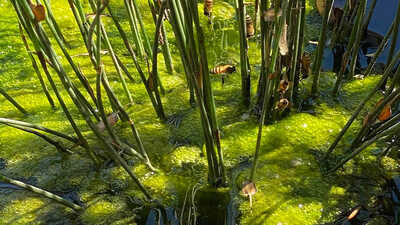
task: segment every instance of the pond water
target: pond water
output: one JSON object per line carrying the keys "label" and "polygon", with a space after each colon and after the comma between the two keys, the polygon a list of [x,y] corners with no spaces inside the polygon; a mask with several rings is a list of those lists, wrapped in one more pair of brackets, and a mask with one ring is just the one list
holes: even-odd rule
{"label": "pond water", "polygon": [[[375,32],[379,34],[383,37],[389,29],[395,18],[398,7],[399,2],[396,0],[385,0],[383,1],[377,0],[375,8],[370,22],[368,28],[368,30]],[[324,62],[323,66],[324,70],[329,71],[333,69],[333,61],[334,61],[332,52],[327,49],[324,53]],[[386,63],[388,59],[387,58],[389,54],[389,50],[392,40],[391,38],[388,45],[377,60],[378,63]],[[362,68],[368,67],[367,61],[365,55],[360,53],[359,56],[361,67]],[[334,6],[342,9],[345,3],[345,0],[335,0]],[[400,49],[400,36],[397,37],[396,51]],[[370,8],[372,1],[368,0],[367,13]],[[368,53],[373,53],[375,49],[370,49]]]}

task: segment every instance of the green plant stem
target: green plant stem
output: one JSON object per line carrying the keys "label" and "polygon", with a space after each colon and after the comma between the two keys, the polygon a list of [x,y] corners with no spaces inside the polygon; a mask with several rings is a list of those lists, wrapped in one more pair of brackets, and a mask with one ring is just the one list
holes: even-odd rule
{"label": "green plant stem", "polygon": [[328,20],[330,16],[333,6],[333,0],[327,0],[325,12],[323,18],[322,26],[319,39],[317,52],[315,60],[315,62],[313,65],[312,71],[314,76],[313,78],[313,82],[311,91],[311,95],[313,96],[317,96],[319,91],[319,87],[320,71],[322,63],[323,54],[324,52],[328,29]]}
{"label": "green plant stem", "polygon": [[64,134],[54,130],[37,125],[31,124],[26,122],[20,121],[4,118],[0,118],[0,123],[3,124],[9,125],[10,124],[15,125],[21,127],[26,127],[31,128],[45,132],[62,138],[67,140],[71,142],[76,144],[79,143],[79,139]]}
{"label": "green plant stem", "polygon": [[357,117],[366,104],[376,93],[384,83],[389,76],[392,69],[400,58],[400,51],[398,52],[397,52],[395,57],[392,60],[390,64],[386,69],[381,79],[377,85],[375,87],[367,96],[358,106],[351,117],[348,121],[335,140],[331,145],[325,154],[322,160],[326,160],[336,147],[339,142],[342,138],[351,125]]}
{"label": "green plant stem", "polygon": [[0,173],[0,180],[10,184],[15,185],[24,189],[28,190],[45,197],[55,201],[74,210],[78,211],[82,211],[83,209],[82,207],[78,205],[66,200],[63,198],[59,196],[39,188],[32,185],[27,184],[20,181],[9,178],[4,175]]}
{"label": "green plant stem", "polygon": [[1,88],[0,89],[0,94],[2,95],[11,103],[22,113],[24,114],[28,114],[28,112],[17,102]]}

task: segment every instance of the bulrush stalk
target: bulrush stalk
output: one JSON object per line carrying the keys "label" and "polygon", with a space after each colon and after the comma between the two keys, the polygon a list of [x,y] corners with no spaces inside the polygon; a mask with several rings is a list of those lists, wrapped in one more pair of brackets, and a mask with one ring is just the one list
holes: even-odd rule
{"label": "bulrush stalk", "polygon": [[[173,70],[173,66],[172,57],[170,51],[169,44],[164,23],[164,18],[161,27],[161,35],[160,39],[162,40],[162,44],[160,40],[160,43],[162,48],[162,52],[163,54],[166,67],[168,73],[172,74]],[[160,7],[156,7],[153,5],[155,4],[158,4],[156,0],[154,2],[154,4],[153,3],[149,0],[148,3],[152,13],[153,18],[155,25],[157,22],[157,14],[156,10]],[[165,14],[163,14],[162,16],[163,18]]]}
{"label": "bulrush stalk", "polygon": [[[120,102],[113,91],[108,81],[107,76],[102,66],[100,50],[101,48],[102,37],[101,33],[103,29],[100,29],[103,27],[100,16],[103,11],[108,4],[107,0],[104,5],[98,5],[96,12],[96,16],[89,30],[88,38],[88,43],[94,43],[90,38],[93,36],[90,32],[94,31],[93,27],[97,26],[98,29],[96,30],[97,34],[96,52],[90,52],[96,60],[97,64],[95,66],[96,70],[98,74],[98,78],[101,77],[100,81],[101,81],[105,89],[110,100],[116,108],[121,116],[122,121],[128,121],[130,125],[133,135],[139,147],[141,154],[142,158],[147,166],[152,170],[155,171],[155,168],[151,164],[140,137],[138,132],[133,121]],[[115,142],[119,143],[118,139],[114,133],[110,133],[112,137]],[[97,84],[97,89],[100,90],[99,84]],[[98,90],[96,95],[101,96]],[[103,123],[105,124],[109,121],[104,121],[103,117]],[[101,103],[98,99],[98,103]],[[101,76],[99,74],[101,71]],[[88,49],[92,49],[91,47]]]}
{"label": "bulrush stalk", "polygon": [[[67,41],[62,33],[60,28],[58,24],[55,19],[49,0],[43,0],[45,7],[46,5],[48,20],[45,21],[55,28],[57,34],[60,38],[64,44],[65,45],[69,48],[71,48],[71,47]],[[41,3],[39,2],[41,1],[37,0],[38,3]]]}
{"label": "bulrush stalk", "polygon": [[[294,18],[293,22],[294,21],[296,21],[295,28],[294,27],[293,38],[293,45],[294,45],[292,53],[291,64],[290,74],[289,78],[289,82],[293,82],[293,84],[294,84],[296,77],[295,79],[296,74],[300,72],[301,71],[297,70],[297,65],[299,53],[299,46],[303,43],[300,43],[300,38],[301,24],[302,20],[301,19],[303,11],[301,8],[302,7],[301,2],[300,0],[297,0],[295,5],[296,5],[295,13],[292,13]],[[293,103],[293,101],[294,85],[291,85],[291,87],[289,87],[289,101]]]}
{"label": "bulrush stalk", "polygon": [[[96,59],[97,63],[96,67],[97,75],[97,80],[96,84],[98,105],[102,120],[105,125],[108,132],[116,143],[115,144],[119,145],[119,140],[112,130],[108,120],[106,116],[102,101],[101,92],[101,83],[106,87],[106,90],[110,98],[110,88],[108,83],[105,77],[106,76],[103,65],[101,61],[101,53],[100,55],[102,38],[101,31],[102,22],[101,24],[101,15],[104,10],[108,4],[108,1],[105,1],[102,5],[102,0],[97,0],[96,15],[92,24],[91,27],[96,26],[97,30],[96,52],[92,53]],[[126,162],[114,148],[111,144],[107,142],[97,130],[96,128],[91,128],[107,148],[113,156],[116,161],[121,165],[138,186],[139,188],[150,201],[152,198],[151,196],[136,176],[130,169]],[[92,43],[92,39],[88,39],[88,43]],[[121,107],[120,110],[124,110]],[[89,37],[91,36],[89,32]],[[112,100],[116,100],[115,98]]]}
{"label": "bulrush stalk", "polygon": [[239,31],[240,39],[240,59],[242,90],[242,98],[243,104],[247,107],[249,107],[250,103],[250,67],[248,59],[248,47],[246,29],[246,23],[245,19],[246,11],[243,1],[244,0],[236,0],[236,8],[238,16]]}
{"label": "bulrush stalk", "polygon": [[393,30],[395,23],[394,24],[393,22],[388,31],[385,35],[382,41],[379,45],[373,56],[373,57],[369,63],[368,67],[367,68],[363,74],[366,76],[370,75],[378,58],[381,54],[387,45],[390,37],[393,31]]}
{"label": "bulrush stalk", "polygon": [[26,122],[20,121],[4,118],[0,118],[0,123],[2,124],[9,125],[13,125],[21,127],[31,128],[33,129],[42,131],[46,133],[51,134],[69,141],[75,144],[79,144],[79,139],[70,136],[59,132],[39,125],[31,124]]}
{"label": "bulrush stalk", "polygon": [[191,0],[193,7],[189,7],[192,11],[193,19],[194,17],[194,22],[196,27],[198,42],[198,51],[200,54],[200,64],[201,68],[200,70],[202,74],[203,82],[203,90],[205,102],[206,109],[208,114],[211,121],[212,132],[217,149],[220,170],[222,179],[222,183],[226,183],[226,178],[225,167],[221,145],[221,137],[217,119],[215,105],[214,97],[209,74],[207,54],[205,48],[200,46],[205,46],[205,42],[204,33],[199,21],[198,12],[195,0]]}
{"label": "bulrush stalk", "polygon": [[7,126],[12,127],[25,132],[33,134],[41,138],[47,142],[55,147],[56,147],[57,150],[63,153],[66,153],[71,154],[72,152],[65,147],[64,148],[63,144],[55,140],[54,140],[48,136],[37,131],[36,130],[25,127],[20,126],[11,124],[6,124]]}
{"label": "bulrush stalk", "polygon": [[45,197],[55,201],[76,211],[82,211],[83,209],[82,207],[63,198],[59,196],[39,188],[32,185],[30,185],[20,181],[12,179],[2,174],[0,174],[0,180],[4,181],[5,182],[22,188],[28,190]]}
{"label": "bulrush stalk", "polygon": [[[270,81],[267,77],[266,81],[266,85],[262,107],[261,118],[260,116],[259,122],[258,133],[255,152],[254,155],[253,164],[251,169],[250,178],[250,182],[254,182],[255,176],[258,160],[260,150],[263,127],[265,122],[265,118],[268,112],[267,110],[269,103],[270,97],[269,93],[272,86]],[[286,18],[286,14],[288,6],[288,0],[283,0],[281,10],[282,8],[282,16],[278,17],[277,14],[279,13],[275,13],[275,34],[279,37],[282,31],[282,27],[284,26],[284,22]],[[279,55],[279,38],[276,38],[275,37],[272,47],[272,56],[270,65],[268,69],[269,74],[276,72],[275,69],[278,53]],[[262,8],[267,3],[262,0],[261,4]],[[278,10],[276,4],[275,12],[279,11]]]}
{"label": "bulrush stalk", "polygon": [[[193,0],[187,1],[183,1],[168,0],[167,2],[171,9],[171,15],[170,19],[181,55],[182,60],[188,80],[194,89],[196,96],[197,103],[199,107],[205,142],[208,165],[208,179],[211,186],[219,186],[225,184],[225,171],[223,163],[223,157],[220,142],[220,136],[217,124],[211,84],[209,79],[208,68],[203,32],[199,21],[197,7],[197,2]],[[184,24],[180,24],[180,18],[184,18]],[[197,34],[197,42],[195,39],[195,29]],[[194,30],[193,22],[196,25]],[[183,26],[186,30],[182,30]],[[215,148],[217,146],[217,152]]]}
{"label": "bulrush stalk", "polygon": [[395,135],[399,133],[400,131],[400,123],[395,123],[395,124],[389,127],[389,128],[373,137],[369,140],[364,142],[361,146],[354,150],[347,156],[341,161],[333,168],[330,171],[329,169],[329,173],[333,173],[334,172],[341,167],[350,160],[352,159],[369,146],[374,143],[381,138],[390,135]]}
{"label": "bulrush stalk", "polygon": [[23,29],[21,23],[19,23],[19,29],[22,41],[23,41],[24,45],[32,64],[32,68],[33,67],[38,78],[44,93],[49,103],[52,108],[55,108],[54,100],[52,98],[47,87],[35,59],[30,49],[27,41],[25,36],[23,32]]}
{"label": "bulrush stalk", "polygon": [[128,51],[132,59],[144,85],[154,108],[158,117],[162,120],[166,119],[165,118],[165,114],[163,110],[162,103],[157,101],[151,89],[149,88],[146,77],[138,61],[136,54],[128,40],[127,36],[125,32],[115,16],[113,11],[110,6],[108,6],[108,10],[118,30],[120,35],[124,42],[124,44]]}
{"label": "bulrush stalk", "polygon": [[9,95],[6,92],[6,91],[1,88],[0,89],[0,94],[2,95],[12,104],[22,113],[24,114],[28,114],[28,112],[17,102]]}
{"label": "bulrush stalk", "polygon": [[320,71],[321,68],[323,55],[325,47],[325,41],[326,43],[328,29],[329,19],[333,6],[333,0],[327,0],[326,3],[326,7],[324,11],[322,26],[319,39],[316,57],[313,66],[312,71],[314,78],[313,76],[313,81],[311,93],[312,96],[317,96],[319,91],[319,87]]}
{"label": "bulrush stalk", "polygon": [[[63,110],[71,124],[80,141],[82,146],[87,149],[90,156],[96,165],[98,165],[98,160],[92,149],[90,149],[89,145],[74,121],[60,94],[59,94],[56,86],[47,68],[47,59],[57,73],[64,87],[68,92],[71,98],[74,102],[76,106],[81,112],[87,109],[83,106],[79,100],[75,91],[77,90],[72,83],[67,75],[51,45],[40,23],[36,21],[28,2],[23,1],[21,6],[15,1],[12,2],[19,16],[21,22],[27,30],[26,31],[34,44],[36,50],[44,71],[52,87],[55,92],[61,106]],[[26,15],[26,19],[21,15]]]}
{"label": "bulrush stalk", "polygon": [[387,67],[381,79],[375,87],[359,105],[351,117],[338,135],[325,154],[324,158],[322,159],[326,160],[330,155],[336,147],[339,142],[343,137],[346,132],[365,106],[368,101],[377,93],[381,86],[385,83],[386,79],[390,76],[391,71],[400,58],[400,51],[398,52],[397,52],[395,57],[393,58],[391,62]]}
{"label": "bulrush stalk", "polygon": [[367,27],[365,27],[364,19],[365,14],[367,5],[367,0],[361,0],[360,4],[359,5],[359,11],[357,16],[356,23],[353,25],[358,28],[352,49],[353,49],[351,58],[349,75],[347,76],[351,79],[355,74],[356,66],[356,62],[357,62],[360,45],[361,40],[365,33],[365,29],[367,29]]}
{"label": "bulrush stalk", "polygon": [[[361,33],[360,32],[362,28],[362,20],[364,13],[362,12],[364,12],[363,8],[364,4],[359,4],[359,7],[357,11],[356,24],[361,25],[359,26],[353,26],[352,32],[351,33],[350,38],[347,44],[346,51],[342,57],[342,59],[341,66],[337,75],[337,79],[333,90],[333,94],[335,97],[338,93],[345,75],[346,69],[350,59],[352,59],[352,58],[354,54],[358,54],[359,49],[355,49],[358,47],[355,43],[363,34]],[[354,62],[355,63],[357,61],[352,61],[352,63]],[[352,75],[351,71],[349,74]]]}

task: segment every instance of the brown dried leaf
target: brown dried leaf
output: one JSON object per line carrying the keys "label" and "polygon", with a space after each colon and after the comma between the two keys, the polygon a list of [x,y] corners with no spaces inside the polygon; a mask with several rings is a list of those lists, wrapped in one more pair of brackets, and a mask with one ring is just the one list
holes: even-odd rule
{"label": "brown dried leaf", "polygon": [[45,12],[45,7],[43,5],[39,4],[37,5],[31,5],[31,8],[33,13],[35,17],[35,20],[39,22],[45,20],[46,10]]}
{"label": "brown dried leaf", "polygon": [[[391,106],[392,105],[388,104],[387,105],[386,104],[380,113],[378,117],[378,120],[381,121],[381,122],[386,120],[390,118],[392,114]],[[382,103],[384,99],[382,98],[377,104],[377,106],[381,104]]]}
{"label": "brown dried leaf", "polygon": [[153,77],[154,76],[150,75],[147,81],[148,86],[151,91],[154,91],[155,90],[155,86]]}
{"label": "brown dried leaf", "polygon": [[361,208],[360,206],[358,207],[351,212],[351,214],[346,218],[349,220],[351,220],[356,217],[359,212]]}
{"label": "brown dried leaf", "polygon": [[271,80],[275,79],[278,75],[278,72],[273,72],[275,73],[272,73],[268,75],[268,79]]}
{"label": "brown dried leaf", "polygon": [[284,56],[288,54],[289,48],[288,50],[287,35],[287,29],[288,25],[287,24],[284,24],[283,28],[282,26],[282,32],[280,37],[279,44],[280,54]]}
{"label": "brown dried leaf", "polygon": [[[263,12],[264,21],[266,22],[270,22],[274,21],[275,17],[275,9],[273,8],[271,8]],[[277,15],[277,17],[280,17],[282,13],[282,11],[280,8]]]}

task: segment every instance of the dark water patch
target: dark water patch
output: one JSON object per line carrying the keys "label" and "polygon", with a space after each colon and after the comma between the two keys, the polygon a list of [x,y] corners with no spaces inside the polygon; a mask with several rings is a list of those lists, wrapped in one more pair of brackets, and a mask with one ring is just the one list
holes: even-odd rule
{"label": "dark water patch", "polygon": [[1,158],[0,159],[0,170],[5,169],[7,166],[7,161],[5,159]]}
{"label": "dark water patch", "polygon": [[78,191],[74,189],[71,190],[58,192],[56,192],[54,193],[59,195],[66,200],[73,202],[73,203],[78,205],[84,207],[85,205],[82,201]]}
{"label": "dark water patch", "polygon": [[362,204],[354,207],[348,210],[346,210],[338,215],[338,219],[332,225],[353,225],[376,224],[398,225],[400,221],[399,219],[400,213],[400,176],[397,175],[386,181],[386,182],[382,187],[382,192],[376,196],[373,204],[367,205]]}
{"label": "dark water patch", "polygon": [[[398,0],[386,0],[384,1],[377,1],[373,14],[368,26],[368,29],[361,41],[361,51],[359,52],[357,68],[361,69],[367,67],[370,59],[383,38],[383,37],[388,31],[395,18],[397,9],[399,4]],[[340,66],[342,56],[344,52],[343,46],[338,46],[331,51],[329,50],[324,51],[323,63],[322,67],[324,71],[334,71],[338,69],[338,63]],[[389,51],[390,47],[386,47],[377,60],[377,65],[374,72],[378,73],[382,73],[382,64],[384,64],[388,61]],[[343,8],[346,0],[335,0],[335,7],[339,8]],[[397,39],[395,51],[400,50],[400,35]],[[372,1],[368,0],[367,8],[367,12],[369,11]],[[389,42],[387,46],[391,45],[393,40],[389,38]]]}
{"label": "dark water patch", "polygon": [[230,198],[228,192],[226,191],[217,190],[212,188],[208,188],[206,189],[199,190],[196,196],[196,203],[198,212],[200,216],[198,219],[198,225],[211,225],[209,224],[218,225],[225,225],[226,223],[227,212],[226,207],[229,203]]}
{"label": "dark water patch", "polygon": [[155,208],[151,209],[147,217],[146,224],[144,225],[179,225],[179,222],[177,214],[174,208],[170,207],[165,207],[167,208]]}

